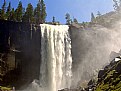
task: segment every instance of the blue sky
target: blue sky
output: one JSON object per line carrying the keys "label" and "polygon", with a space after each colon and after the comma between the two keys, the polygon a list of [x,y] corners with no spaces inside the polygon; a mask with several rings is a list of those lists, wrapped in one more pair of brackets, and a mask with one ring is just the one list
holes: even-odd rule
{"label": "blue sky", "polygon": [[[45,20],[50,21],[52,21],[52,17],[55,16],[56,21],[60,21],[61,23],[65,23],[66,19],[65,21],[65,14],[68,12],[71,16],[71,18],[75,17],[80,22],[86,21],[90,21],[90,16],[92,11],[96,16],[98,10],[99,12],[100,10],[101,14],[104,14],[105,13],[113,10],[113,0],[45,0],[47,15],[47,19]],[[26,7],[28,3],[33,3],[31,4],[35,7],[38,1],[39,0],[21,0],[23,4],[24,7]],[[12,7],[15,7],[16,8],[18,4],[19,0],[10,0],[6,0],[7,4],[10,1],[11,1]],[[0,0],[0,6],[1,6],[4,0]]]}

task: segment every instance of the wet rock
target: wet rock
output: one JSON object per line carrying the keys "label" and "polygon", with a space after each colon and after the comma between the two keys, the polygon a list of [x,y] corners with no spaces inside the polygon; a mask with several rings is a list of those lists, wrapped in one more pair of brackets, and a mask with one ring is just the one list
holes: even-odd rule
{"label": "wet rock", "polygon": [[121,57],[119,56],[115,58],[111,61],[111,63],[106,66],[105,67],[104,69],[99,71],[98,76],[98,80],[97,84],[95,88],[95,91],[107,91],[111,90],[115,91],[113,90],[118,91],[119,91],[120,88],[121,90],[120,86],[121,88],[121,76],[120,78],[121,74]]}

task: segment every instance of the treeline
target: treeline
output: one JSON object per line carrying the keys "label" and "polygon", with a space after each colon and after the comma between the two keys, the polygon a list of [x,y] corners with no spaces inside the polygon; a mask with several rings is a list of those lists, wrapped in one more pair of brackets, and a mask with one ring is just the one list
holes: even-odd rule
{"label": "treeline", "polygon": [[0,10],[0,19],[5,20],[20,22],[26,22],[38,24],[43,23],[45,23],[46,17],[47,16],[45,2],[44,4],[44,0],[39,0],[39,1],[34,9],[34,7],[33,7],[31,3],[28,4],[26,9],[24,8],[21,1],[19,2],[17,8],[15,9],[11,7],[11,3],[10,1],[7,7],[5,0]]}
{"label": "treeline", "polygon": [[[45,22],[48,23],[55,24],[57,24],[55,23],[60,24],[60,22],[55,20],[55,19],[54,15],[51,22],[47,22],[46,22],[46,17],[47,15],[46,10],[46,6],[44,2],[44,0],[39,0],[36,6],[37,7],[33,7],[31,3],[28,4],[26,8],[24,8],[21,1],[18,4],[17,8],[15,9],[11,7],[11,3],[10,1],[8,5],[7,5],[5,0],[4,1],[4,2],[1,8],[0,9],[0,19],[5,20],[19,22],[27,22],[36,24],[45,23]],[[73,23],[78,23],[78,20],[77,19],[73,17],[73,19],[71,19],[71,17],[69,13],[67,13],[65,14],[66,24],[69,25]],[[113,8],[114,6],[114,10],[119,11],[121,10],[121,0],[113,0],[114,3]],[[103,20],[99,17],[101,16],[100,12],[98,12],[96,19],[93,14],[92,12],[91,15],[91,22],[96,22],[98,21],[96,20],[101,21]],[[82,23],[85,25],[85,22]]]}

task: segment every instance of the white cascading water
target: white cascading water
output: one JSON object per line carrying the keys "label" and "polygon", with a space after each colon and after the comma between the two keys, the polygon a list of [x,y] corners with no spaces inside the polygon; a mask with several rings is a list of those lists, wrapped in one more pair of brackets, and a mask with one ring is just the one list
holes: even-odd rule
{"label": "white cascading water", "polygon": [[69,88],[71,84],[71,80],[72,74],[71,70],[72,64],[71,47],[71,40],[69,34],[69,30],[68,32],[69,27],[66,25],[54,25],[43,24],[39,25],[41,26],[41,59],[40,76],[40,86],[42,87],[43,91],[56,91],[60,89],[67,88]]}

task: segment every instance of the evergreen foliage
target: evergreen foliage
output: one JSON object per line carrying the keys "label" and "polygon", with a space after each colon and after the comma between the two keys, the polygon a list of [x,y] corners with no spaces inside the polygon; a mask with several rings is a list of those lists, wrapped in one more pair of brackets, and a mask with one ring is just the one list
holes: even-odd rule
{"label": "evergreen foliage", "polygon": [[119,8],[118,1],[117,0],[113,0],[114,4],[113,6],[115,11],[116,9],[118,12]]}
{"label": "evergreen foliage", "polygon": [[73,22],[72,21],[69,13],[66,13],[65,17],[66,21],[66,24],[69,25]]}
{"label": "evergreen foliage", "polygon": [[73,20],[74,23],[78,23],[78,21],[75,17]]}
{"label": "evergreen foliage", "polygon": [[41,22],[44,23],[45,23],[46,16],[47,16],[45,2],[44,4],[44,0],[40,0],[42,1],[39,0],[41,10],[40,17],[41,15]]}
{"label": "evergreen foliage", "polygon": [[15,14],[14,9],[13,7],[10,13],[10,18],[8,18],[12,21],[15,21]]}
{"label": "evergreen foliage", "polygon": [[92,12],[91,14],[91,22],[94,22],[95,18],[94,14]]}
{"label": "evergreen foliage", "polygon": [[98,17],[102,16],[101,15],[100,11],[98,11],[97,14]]}
{"label": "evergreen foliage", "polygon": [[34,12],[35,20],[37,24],[41,23],[45,23],[46,16],[47,16],[46,12],[46,8],[43,0],[40,1],[40,0],[39,1],[36,8],[35,8]]}
{"label": "evergreen foliage", "polygon": [[30,22],[30,23],[34,22],[34,18],[33,7],[31,4],[32,3],[29,3],[26,9],[26,11],[23,17],[23,22]]}
{"label": "evergreen foliage", "polygon": [[41,12],[40,8],[41,10],[40,3],[38,3],[36,9],[35,7],[34,13],[36,24],[42,23],[41,22]]}
{"label": "evergreen foliage", "polygon": [[23,9],[22,2],[20,1],[16,10],[15,11],[15,15],[16,21],[17,21],[21,22],[22,21],[23,11],[22,13]]}
{"label": "evergreen foliage", "polygon": [[0,20],[1,18],[2,10],[0,8]]}
{"label": "evergreen foliage", "polygon": [[11,14],[11,3],[9,1],[9,5],[8,5],[6,14],[7,20],[10,20]]}
{"label": "evergreen foliage", "polygon": [[11,3],[9,2],[8,6],[6,8],[6,4],[5,0],[0,10],[0,19],[5,20],[15,21],[20,22],[26,22],[38,24],[43,23],[45,23],[47,14],[46,11],[46,7],[44,1],[45,0],[39,0],[39,2],[38,2],[36,7],[34,8],[30,2],[25,10],[25,7],[24,9],[21,1],[20,1],[16,9],[15,9],[11,7]]}
{"label": "evergreen foliage", "polygon": [[53,15],[52,23],[55,23],[55,17]]}
{"label": "evergreen foliage", "polygon": [[5,15],[6,7],[6,3],[5,0],[2,6],[1,13],[1,19],[4,19],[5,21]]}

